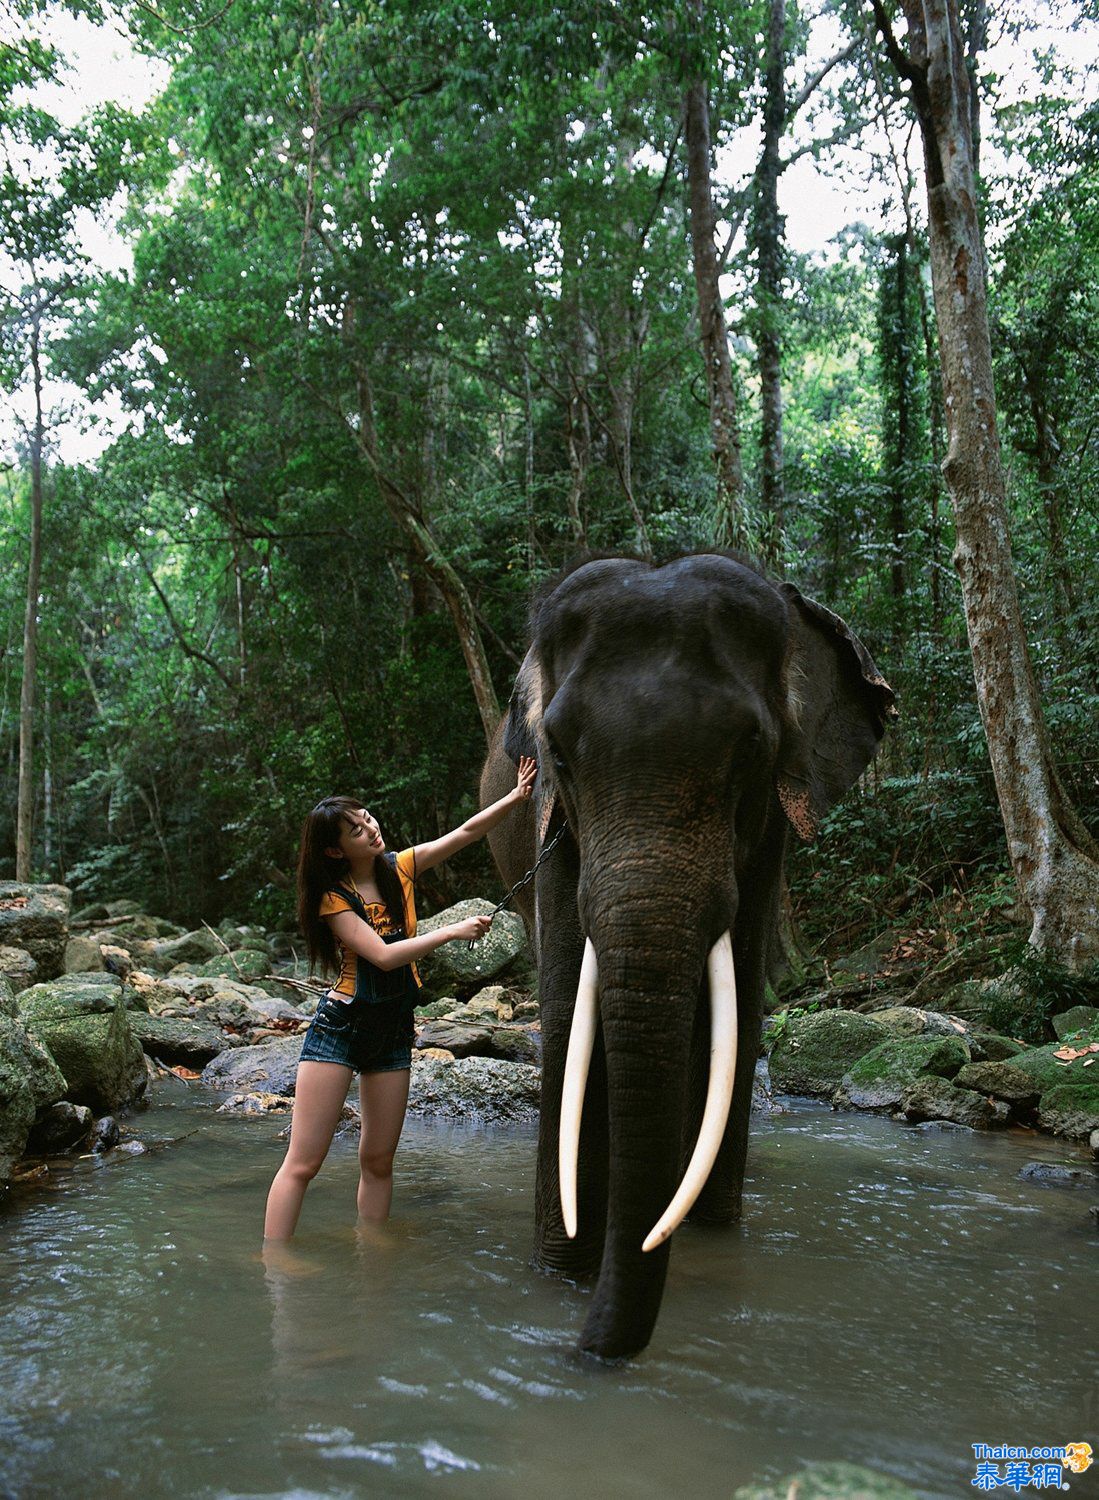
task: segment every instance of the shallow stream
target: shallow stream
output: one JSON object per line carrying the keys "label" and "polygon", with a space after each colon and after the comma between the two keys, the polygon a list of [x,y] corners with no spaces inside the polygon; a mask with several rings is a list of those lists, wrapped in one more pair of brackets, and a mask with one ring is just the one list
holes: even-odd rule
{"label": "shallow stream", "polygon": [[[974,1495],[972,1444],[1099,1442],[1096,1234],[1087,1190],[1044,1187],[1017,1177],[1027,1160],[1084,1160],[1081,1153],[1039,1136],[912,1129],[877,1118],[806,1106],[754,1123],[745,1222],[731,1232],[686,1228],[676,1234],[663,1310],[651,1349],[630,1365],[603,1368],[571,1353],[591,1292],[530,1271],[534,1130],[463,1128],[409,1120],[399,1156],[395,1217],[387,1231],[366,1236],[354,1226],[355,1140],[339,1141],[309,1194],[293,1256],[285,1266],[262,1264],[257,1241],[267,1185],[282,1155],[285,1118],[235,1119],[215,1114],[220,1097],[167,1080],[132,1124],[153,1150],[83,1165],[54,1188],[14,1197],[0,1215],[0,1495],[84,1497],[449,1495],[547,1500],[564,1496],[730,1496],[739,1485],[779,1477],[812,1460],[845,1459],[896,1475],[926,1497]],[[1079,1500],[1099,1492],[1094,1472],[1072,1483]]]}

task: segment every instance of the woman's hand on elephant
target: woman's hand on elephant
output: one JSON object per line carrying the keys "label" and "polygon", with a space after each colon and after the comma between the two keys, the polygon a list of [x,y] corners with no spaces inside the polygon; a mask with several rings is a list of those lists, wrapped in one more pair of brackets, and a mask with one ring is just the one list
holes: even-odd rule
{"label": "woman's hand on elephant", "polygon": [[537,763],[533,757],[520,757],[518,769],[518,780],[515,792],[518,800],[526,800],[531,797],[534,783],[537,775]]}

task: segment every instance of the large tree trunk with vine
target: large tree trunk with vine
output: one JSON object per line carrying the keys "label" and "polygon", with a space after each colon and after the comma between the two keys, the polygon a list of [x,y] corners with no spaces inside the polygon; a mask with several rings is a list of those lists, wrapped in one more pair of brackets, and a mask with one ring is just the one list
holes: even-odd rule
{"label": "large tree trunk with vine", "polygon": [[970,86],[955,0],[903,0],[910,52],[907,57],[896,42],[881,0],[873,0],[875,15],[894,63],[910,83],[924,143],[933,288],[937,315],[948,443],[943,469],[956,521],[955,563],[960,577],[978,699],[1015,876],[1032,918],[1031,943],[1073,968],[1099,955],[1099,851],[1068,800],[1053,763],[1013,573],[993,383],[982,243],[975,190]]}
{"label": "large tree trunk with vine", "polygon": [[[724,310],[719,285],[720,266],[714,241],[715,219],[712,190],[710,112],[707,79],[700,71],[688,79],[685,101],[685,116],[690,230],[701,339],[710,414],[713,453],[717,474],[718,506],[717,542],[729,545],[743,545],[743,483],[738,416]],[[700,31],[704,20],[702,0],[692,0],[691,16]]]}

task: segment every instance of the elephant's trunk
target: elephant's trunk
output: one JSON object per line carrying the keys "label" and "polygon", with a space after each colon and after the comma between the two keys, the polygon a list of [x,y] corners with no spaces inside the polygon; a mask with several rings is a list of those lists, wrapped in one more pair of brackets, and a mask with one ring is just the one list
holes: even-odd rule
{"label": "elephant's trunk", "polygon": [[[646,1238],[642,1247],[647,1253],[668,1240],[699,1198],[718,1153],[729,1116],[737,1059],[737,1006],[735,976],[730,935],[727,930],[712,948],[707,960],[707,984],[710,1007],[710,1056],[705,1105],[697,1142],[675,1196]],[[570,1239],[577,1234],[577,1183],[581,1120],[588,1074],[598,1025],[598,964],[591,939],[586,941],[570,1036],[563,1086],[559,1143],[559,1181],[563,1224]]]}
{"label": "elephant's trunk", "polygon": [[[606,1237],[599,1281],[581,1341],[581,1348],[606,1358],[628,1357],[648,1343],[661,1302],[669,1255],[665,1234],[658,1232],[652,1249],[643,1249],[676,1196],[682,1162],[691,1038],[699,995],[703,953],[685,951],[685,926],[677,927],[666,909],[651,913],[649,953],[610,948],[595,935],[593,953],[597,954],[599,1008],[606,1056],[610,1170]],[[721,1143],[730,1091],[722,1085],[719,1120],[712,1110],[707,1131]],[[651,936],[664,936],[668,943],[653,956]],[[727,1061],[719,1071],[730,1080],[733,1073]],[[703,1182],[713,1158],[700,1172]]]}

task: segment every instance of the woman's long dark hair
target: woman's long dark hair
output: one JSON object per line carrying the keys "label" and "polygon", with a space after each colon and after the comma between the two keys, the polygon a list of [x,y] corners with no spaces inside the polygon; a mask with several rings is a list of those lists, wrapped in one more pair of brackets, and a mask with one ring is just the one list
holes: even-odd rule
{"label": "woman's long dark hair", "polygon": [[[364,806],[360,800],[344,796],[324,798],[307,814],[302,828],[297,880],[297,911],[299,926],[305,938],[311,970],[318,968],[324,973],[337,971],[341,967],[338,943],[329,925],[319,914],[321,898],[326,892],[334,889],[349,876],[350,862],[342,856],[333,857],[325,851],[337,847],[346,822]],[[375,878],[393,924],[403,930],[404,924],[403,890],[396,870],[387,858],[381,857],[375,863]]]}

